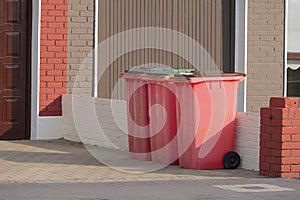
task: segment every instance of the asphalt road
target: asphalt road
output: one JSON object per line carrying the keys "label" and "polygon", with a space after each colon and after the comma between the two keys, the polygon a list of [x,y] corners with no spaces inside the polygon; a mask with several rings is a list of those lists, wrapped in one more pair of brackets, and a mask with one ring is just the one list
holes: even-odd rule
{"label": "asphalt road", "polygon": [[[14,184],[0,184],[0,199],[32,200],[39,199],[49,199],[54,200],[67,199],[82,199],[121,200],[152,200],[156,199],[169,200],[180,200],[185,199],[189,200],[212,199],[241,199],[245,200],[262,199],[270,199],[274,200],[279,199],[300,199],[300,180],[294,179],[264,178],[252,178],[249,179],[191,180],[153,181],[137,181],[115,182],[89,183],[70,183],[36,184],[32,183]],[[221,187],[228,187],[237,191],[233,191],[229,189],[224,189]]]}

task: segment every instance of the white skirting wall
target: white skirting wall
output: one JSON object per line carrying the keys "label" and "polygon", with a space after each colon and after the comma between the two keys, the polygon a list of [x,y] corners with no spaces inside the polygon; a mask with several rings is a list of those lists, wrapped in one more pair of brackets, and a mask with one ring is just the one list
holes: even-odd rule
{"label": "white skirting wall", "polygon": [[241,163],[240,167],[244,169],[259,171],[259,153],[260,131],[260,117],[258,113],[237,113],[236,121],[235,136],[235,151],[238,152],[241,158]]}
{"label": "white skirting wall", "polygon": [[[127,150],[128,148],[127,136],[125,132],[127,129],[127,118],[126,101],[112,100],[82,96],[63,95],[63,107],[62,132],[63,139],[80,142],[86,144],[95,145],[103,147]],[[92,106],[94,103],[95,107]]]}

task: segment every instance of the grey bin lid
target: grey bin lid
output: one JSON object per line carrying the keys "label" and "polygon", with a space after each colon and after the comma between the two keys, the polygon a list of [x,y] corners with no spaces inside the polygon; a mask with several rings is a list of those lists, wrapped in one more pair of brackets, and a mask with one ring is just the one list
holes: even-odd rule
{"label": "grey bin lid", "polygon": [[143,66],[144,67],[140,67],[132,69],[125,71],[125,73],[138,74],[144,74],[152,76],[172,76],[188,74],[194,74],[195,70],[193,69],[176,69],[163,67],[159,67]]}

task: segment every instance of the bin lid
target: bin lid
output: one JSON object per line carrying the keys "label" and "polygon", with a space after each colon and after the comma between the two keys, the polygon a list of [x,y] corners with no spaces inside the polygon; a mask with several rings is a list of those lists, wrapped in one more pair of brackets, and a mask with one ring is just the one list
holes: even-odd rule
{"label": "bin lid", "polygon": [[246,74],[236,72],[238,73],[209,73],[198,75],[197,74],[189,75],[178,76],[170,77],[170,81],[174,82],[189,83],[199,83],[204,82],[223,81],[242,81],[245,79],[246,75]]}
{"label": "bin lid", "polygon": [[157,65],[153,64],[154,65],[145,65],[134,67],[125,71],[125,73],[134,74],[145,74],[153,76],[174,76],[177,74],[185,74],[190,75],[194,73],[196,71],[193,69],[175,69],[168,66],[161,65]]}
{"label": "bin lid", "polygon": [[156,64],[151,65],[144,65],[140,66],[127,70],[123,73],[120,76],[126,79],[138,79],[150,81],[167,81],[171,82],[192,83],[197,83],[211,81],[243,81],[246,75],[243,73],[222,73],[215,71],[209,71],[201,72],[194,69],[177,69],[171,68],[167,66]]}

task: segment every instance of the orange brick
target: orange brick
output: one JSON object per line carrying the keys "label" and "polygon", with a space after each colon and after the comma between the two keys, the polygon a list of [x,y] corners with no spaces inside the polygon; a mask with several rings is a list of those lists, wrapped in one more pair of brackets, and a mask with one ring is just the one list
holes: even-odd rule
{"label": "orange brick", "polygon": [[56,58],[66,58],[67,57],[67,53],[65,52],[56,52],[55,55]]}
{"label": "orange brick", "polygon": [[47,99],[50,100],[54,100],[60,97],[61,94],[47,94]]}
{"label": "orange brick", "polygon": [[64,10],[64,11],[68,10],[68,5],[56,5],[55,8],[57,10]]}
{"label": "orange brick", "polygon": [[54,5],[46,4],[42,4],[42,13],[45,14],[47,13],[44,11],[50,10],[54,10],[55,8],[55,6]]}
{"label": "orange brick", "polygon": [[48,3],[51,4],[65,4],[65,1],[63,0],[48,0]]}
{"label": "orange brick", "polygon": [[273,119],[285,119],[289,118],[289,109],[283,108],[271,108],[271,111]]}
{"label": "orange brick", "polygon": [[52,52],[41,52],[41,57],[48,58],[53,58],[55,54]]}
{"label": "orange brick", "polygon": [[[67,65],[65,64],[55,64],[54,67],[54,69],[59,70],[66,70],[67,69]],[[52,67],[52,69],[53,69],[53,68]]]}
{"label": "orange brick", "polygon": [[291,165],[291,172],[300,172],[300,165]]}
{"label": "orange brick", "polygon": [[295,117],[296,119],[300,119],[300,109],[296,109],[298,110],[295,110]]}
{"label": "orange brick", "polygon": [[272,120],[268,118],[261,118],[260,121],[261,125],[266,126],[271,126],[272,124]]}
{"label": "orange brick", "polygon": [[291,126],[296,127],[300,127],[300,120],[292,120],[291,122]]}
{"label": "orange brick", "polygon": [[60,22],[49,22],[48,25],[49,28],[63,28],[64,27],[64,23]]}
{"label": "orange brick", "polygon": [[[53,52],[63,52],[63,47],[59,46],[49,46],[48,49],[48,51]],[[51,56],[54,57],[54,56],[55,55]]]}
{"label": "orange brick", "polygon": [[281,164],[282,163],[283,165],[281,158],[280,157],[266,156],[265,159],[267,163],[276,164]]}
{"label": "orange brick", "polygon": [[271,108],[261,108],[260,111],[260,116],[263,118],[269,118],[267,119],[271,118],[272,114],[271,116]]}
{"label": "orange brick", "polygon": [[300,149],[300,142],[283,142],[282,145],[282,149]]}
{"label": "orange brick", "polygon": [[[300,142],[300,134],[296,135],[292,135],[292,141],[295,142]],[[300,146],[299,147],[300,149]]]}
{"label": "orange brick", "polygon": [[291,156],[300,157],[300,149],[298,150],[291,150]]}
{"label": "orange brick", "polygon": [[291,151],[292,150],[281,150],[281,156],[285,157],[292,156]]}
{"label": "orange brick", "polygon": [[271,167],[270,171],[271,169],[271,171],[280,172],[291,172],[291,165],[276,165],[272,164]]}
{"label": "orange brick", "polygon": [[54,89],[52,88],[40,88],[40,93],[43,94],[50,94],[54,93]]}
{"label": "orange brick", "polygon": [[46,106],[50,105],[53,101],[51,100],[40,100],[40,106]]}
{"label": "orange brick", "polygon": [[67,42],[63,40],[61,41],[55,41],[55,45],[58,46],[67,46]]}
{"label": "orange brick", "polygon": [[259,170],[266,171],[267,170],[268,172],[271,168],[271,165],[268,163],[260,163],[259,168],[261,169]]}
{"label": "orange brick", "polygon": [[267,141],[266,140],[265,145],[264,147],[268,148],[275,149],[281,148],[281,143],[272,141]]}
{"label": "orange brick", "polygon": [[261,148],[260,150],[260,154],[263,156],[270,156],[271,154],[271,150],[268,148]]}
{"label": "orange brick", "polygon": [[287,127],[291,126],[292,122],[291,124],[291,120],[287,119],[272,119],[272,123],[271,121],[272,126],[279,127]]}
{"label": "orange brick", "polygon": [[282,129],[282,134],[300,134],[300,127],[294,128],[296,127],[282,127],[281,131]]}
{"label": "orange brick", "polygon": [[268,133],[266,132],[267,130],[267,126],[260,126],[260,133]]}
{"label": "orange brick", "polygon": [[280,177],[285,178],[298,178],[299,177],[299,173],[282,173],[281,172]]}
{"label": "orange brick", "polygon": [[298,108],[298,98],[292,98],[276,97],[272,97],[270,101],[270,107],[275,108]]}
{"label": "orange brick", "polygon": [[54,80],[54,76],[41,76],[40,79],[41,82],[53,82]]}
{"label": "orange brick", "polygon": [[270,141],[271,139],[271,134],[269,133],[261,133],[260,135],[260,139],[264,141]]}
{"label": "orange brick", "polygon": [[[41,40],[41,45],[44,46],[54,46],[55,44],[56,43],[52,40]],[[55,31],[53,29],[50,30]]]}
{"label": "orange brick", "polygon": [[[55,17],[50,17],[47,15],[41,17],[41,21],[43,21],[43,22],[55,22]],[[50,25],[48,24],[48,25]],[[48,26],[48,27],[50,27]],[[41,31],[43,30],[43,29]]]}
{"label": "orange brick", "polygon": [[48,70],[47,73],[48,76],[62,76],[62,70],[56,70],[52,69],[54,70]]}
{"label": "orange brick", "polygon": [[51,16],[64,16],[64,11],[58,10],[59,11],[51,10],[49,12],[48,10],[48,15]]}
{"label": "orange brick", "polygon": [[59,64],[63,63],[63,59],[61,58],[48,58],[47,61],[48,63],[55,64]]}
{"label": "orange brick", "polygon": [[49,88],[61,88],[63,86],[61,82],[48,82],[47,85]]}
{"label": "orange brick", "polygon": [[65,76],[55,76],[55,82],[63,82],[67,81]]}
{"label": "orange brick", "polygon": [[47,39],[52,40],[63,40],[64,39],[62,34],[48,34],[47,37]]}
{"label": "orange brick", "polygon": [[300,157],[283,157],[281,160],[281,164],[286,165],[290,164],[293,165],[300,164]]}
{"label": "orange brick", "polygon": [[271,149],[270,151],[270,155],[276,157],[280,157],[282,153],[280,149]]}

